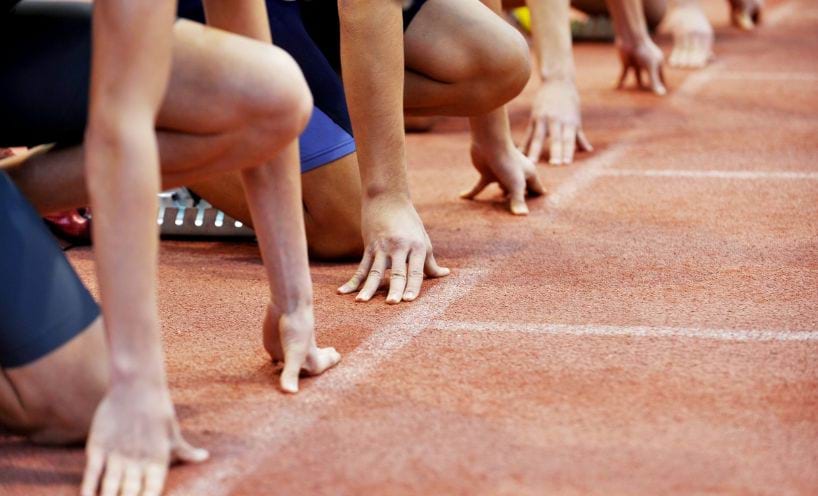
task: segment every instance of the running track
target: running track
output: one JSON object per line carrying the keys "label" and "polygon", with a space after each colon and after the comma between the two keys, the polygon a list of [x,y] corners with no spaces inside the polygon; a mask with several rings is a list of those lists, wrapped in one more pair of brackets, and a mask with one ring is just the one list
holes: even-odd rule
{"label": "running track", "polygon": [[[284,396],[275,390],[276,374],[261,348],[259,332],[266,290],[257,250],[250,244],[163,243],[161,257],[161,311],[173,394],[187,436],[211,450],[212,459],[204,465],[174,469],[169,482],[171,495],[461,494],[465,495],[616,494],[818,494],[818,57],[818,6],[809,0],[771,2],[765,28],[749,36],[727,28],[725,2],[713,0],[706,6],[717,27],[717,62],[701,72],[668,71],[671,94],[664,99],[633,91],[613,91],[619,65],[612,46],[580,45],[576,54],[587,133],[598,150],[568,168],[539,167],[551,194],[533,203],[530,218],[511,218],[497,201],[466,203],[455,197],[475,179],[467,160],[468,135],[462,120],[444,120],[433,134],[410,136],[408,147],[413,193],[441,260],[455,270],[449,278],[426,283],[423,298],[411,305],[359,304],[333,293],[354,266],[314,265],[319,342],[337,347],[345,357],[341,365],[321,378],[304,380],[299,396]],[[7,495],[74,494],[83,466],[82,450],[34,448],[18,438],[0,435],[0,493]],[[522,134],[533,86],[509,107],[517,136]],[[91,251],[74,250],[70,258],[93,288]]]}

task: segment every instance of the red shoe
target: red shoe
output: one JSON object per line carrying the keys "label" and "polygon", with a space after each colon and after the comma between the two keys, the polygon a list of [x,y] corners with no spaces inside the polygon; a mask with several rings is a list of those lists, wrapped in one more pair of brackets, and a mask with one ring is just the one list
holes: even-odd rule
{"label": "red shoe", "polygon": [[68,211],[60,212],[44,216],[44,219],[51,231],[58,237],[69,242],[74,246],[87,245],[91,245],[91,221],[88,209],[76,209]]}

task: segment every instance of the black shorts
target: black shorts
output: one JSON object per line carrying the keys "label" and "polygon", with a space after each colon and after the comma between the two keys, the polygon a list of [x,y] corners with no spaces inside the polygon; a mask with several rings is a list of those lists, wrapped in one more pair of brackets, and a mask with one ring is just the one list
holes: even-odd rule
{"label": "black shorts", "polygon": [[16,188],[6,173],[0,171],[0,368],[10,368],[26,365],[54,351],[86,329],[100,314],[99,308],[70,265],[40,216]]}

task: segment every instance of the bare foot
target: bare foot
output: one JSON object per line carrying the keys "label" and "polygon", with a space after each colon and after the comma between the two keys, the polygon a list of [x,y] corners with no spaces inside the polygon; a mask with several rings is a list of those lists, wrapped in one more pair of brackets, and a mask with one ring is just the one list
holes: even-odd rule
{"label": "bare foot", "polygon": [[714,36],[713,29],[697,0],[689,0],[684,2],[671,2],[671,9],[664,21],[663,29],[671,33],[674,40],[674,46],[669,59],[669,64],[674,67],[683,68],[701,68],[708,64],[713,58],[713,44]]}
{"label": "bare foot", "polygon": [[339,363],[341,358],[340,354],[332,347],[318,348],[315,340],[313,314],[311,310],[296,311],[290,314],[278,315],[272,305],[268,305],[263,328],[264,346],[274,361],[284,361],[284,366],[280,380],[281,387],[285,392],[296,393],[299,389],[299,376],[302,371],[311,376],[319,375]]}

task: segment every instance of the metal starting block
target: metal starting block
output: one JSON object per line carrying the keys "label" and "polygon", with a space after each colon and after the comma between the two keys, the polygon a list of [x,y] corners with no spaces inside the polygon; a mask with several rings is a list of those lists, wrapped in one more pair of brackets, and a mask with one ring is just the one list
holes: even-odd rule
{"label": "metal starting block", "polygon": [[194,207],[181,207],[160,205],[157,221],[162,236],[211,237],[223,237],[254,238],[255,234],[252,230],[238,221],[228,216],[221,211],[208,205],[202,205]]}

